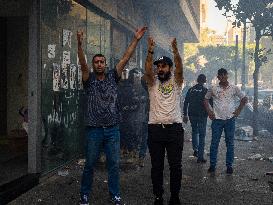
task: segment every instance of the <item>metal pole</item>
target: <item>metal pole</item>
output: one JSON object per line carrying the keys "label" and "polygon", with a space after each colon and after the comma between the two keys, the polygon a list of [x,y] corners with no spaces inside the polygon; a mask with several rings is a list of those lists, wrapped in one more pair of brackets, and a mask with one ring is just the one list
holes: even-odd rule
{"label": "metal pole", "polygon": [[242,59],[243,59],[242,66],[242,72],[241,76],[242,88],[241,86],[242,91],[244,91],[246,86],[246,55],[245,57],[246,49],[246,20],[244,21],[243,36],[243,51],[242,56],[243,54]]}
{"label": "metal pole", "polygon": [[236,44],[235,49],[235,61],[234,65],[235,77],[235,84],[236,86],[238,82],[237,75],[237,71],[238,57],[238,35],[236,35],[236,39],[235,44]]}

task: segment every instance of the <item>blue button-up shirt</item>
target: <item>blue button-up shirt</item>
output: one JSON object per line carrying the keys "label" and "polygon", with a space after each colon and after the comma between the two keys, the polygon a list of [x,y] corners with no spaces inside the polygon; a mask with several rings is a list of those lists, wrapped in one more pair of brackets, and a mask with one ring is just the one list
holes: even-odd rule
{"label": "blue button-up shirt", "polygon": [[97,80],[94,73],[90,73],[88,80],[83,83],[86,96],[85,111],[85,121],[87,126],[100,127],[104,127],[116,125],[120,122],[120,117],[117,93],[118,83],[120,79],[117,73],[116,69],[111,69],[106,75],[104,80]]}

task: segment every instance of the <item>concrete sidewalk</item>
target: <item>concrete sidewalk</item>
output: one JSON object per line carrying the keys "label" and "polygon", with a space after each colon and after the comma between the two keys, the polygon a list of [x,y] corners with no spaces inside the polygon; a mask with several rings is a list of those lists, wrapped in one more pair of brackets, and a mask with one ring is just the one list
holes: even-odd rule
{"label": "concrete sidewalk", "polygon": [[[234,173],[231,177],[226,175],[225,158],[225,143],[223,137],[219,149],[217,172],[215,176],[211,176],[206,172],[210,163],[202,164],[197,164],[196,159],[192,156],[190,129],[189,124],[186,128],[183,156],[183,170],[182,189],[180,195],[183,204],[201,205],[222,204],[236,205],[240,204],[259,205],[273,205],[273,194],[270,190],[268,184],[268,176],[264,176],[266,172],[273,171],[273,163],[268,158],[273,156],[273,136],[266,138],[259,138],[254,141],[235,141],[235,156]],[[10,203],[10,205],[25,205],[40,204],[38,205],[78,204],[79,198],[80,181],[83,167],[74,162],[62,170],[68,170],[68,176],[60,176],[56,174],[48,178],[42,180],[39,185]],[[121,190],[123,201],[128,205],[149,205],[153,204],[153,199],[150,175],[150,160],[147,156],[144,169],[132,164],[121,163]],[[108,205],[107,174],[106,169],[100,165],[95,172],[93,191],[90,204],[95,205]],[[166,205],[169,197],[169,172],[166,160],[164,178],[165,193],[164,197]],[[264,159],[252,160],[247,158],[256,154],[261,154]],[[209,150],[210,140],[210,128],[208,128],[208,133],[206,146],[206,150]]]}

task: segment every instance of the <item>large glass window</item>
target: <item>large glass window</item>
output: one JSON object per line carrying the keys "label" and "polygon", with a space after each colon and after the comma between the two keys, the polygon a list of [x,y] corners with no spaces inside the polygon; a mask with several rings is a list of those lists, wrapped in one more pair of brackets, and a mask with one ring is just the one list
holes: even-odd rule
{"label": "large glass window", "polygon": [[110,21],[74,1],[68,1],[62,0],[58,1],[52,0],[42,0],[42,6],[41,10],[42,14],[41,32],[42,36],[41,40],[42,54],[42,117],[44,129],[42,143],[42,171],[45,172],[52,170],[76,157],[83,151],[84,129],[83,111],[84,111],[82,76],[77,54],[77,31],[82,30],[84,34],[84,39],[83,48],[85,52],[88,65],[92,67],[91,61],[94,54],[100,53],[105,55],[110,64]]}
{"label": "large glass window", "polygon": [[108,66],[110,63],[110,50],[111,52],[110,45],[110,20],[108,20],[98,15],[91,11],[87,11],[87,49],[88,57],[91,60],[94,55],[100,53],[106,56]]}
{"label": "large glass window", "polygon": [[[78,64],[77,49],[77,40],[76,36],[78,30],[82,30],[86,37],[86,8],[79,4],[73,1],[54,1],[42,0],[42,5],[41,10],[42,14],[41,31],[42,63],[42,119],[43,123],[42,146],[42,172],[50,171],[76,157],[83,151],[82,145],[83,137],[83,92],[81,76],[81,70]],[[86,38],[83,45],[86,46]]]}
{"label": "large glass window", "polygon": [[113,53],[112,58],[113,56],[114,64],[115,64],[120,60],[126,48],[127,39],[126,38],[126,33],[122,30],[117,27],[113,27]]}

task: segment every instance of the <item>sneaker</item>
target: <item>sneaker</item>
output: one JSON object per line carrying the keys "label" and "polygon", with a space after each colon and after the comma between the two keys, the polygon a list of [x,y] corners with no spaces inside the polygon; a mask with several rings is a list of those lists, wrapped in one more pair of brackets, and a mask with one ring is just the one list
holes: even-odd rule
{"label": "sneaker", "polygon": [[89,204],[88,200],[89,202],[88,197],[87,195],[82,195],[80,201],[80,205],[89,205]]}
{"label": "sneaker", "polygon": [[231,167],[227,167],[226,173],[229,174],[233,174],[233,168]]}
{"label": "sneaker", "polygon": [[198,157],[198,151],[194,151],[193,155],[194,157]]}
{"label": "sneaker", "polygon": [[215,167],[210,166],[208,170],[208,173],[215,173]]}
{"label": "sneaker", "polygon": [[171,195],[169,202],[169,205],[181,205],[181,203],[178,195]]}
{"label": "sneaker", "polygon": [[206,163],[208,161],[205,159],[197,159],[197,163]]}
{"label": "sneaker", "polygon": [[117,205],[123,205],[121,201],[121,197],[115,196],[111,198],[111,200],[112,204]]}
{"label": "sneaker", "polygon": [[163,205],[163,198],[161,197],[156,197],[154,201],[154,205]]}

